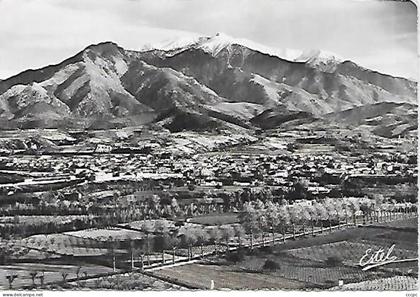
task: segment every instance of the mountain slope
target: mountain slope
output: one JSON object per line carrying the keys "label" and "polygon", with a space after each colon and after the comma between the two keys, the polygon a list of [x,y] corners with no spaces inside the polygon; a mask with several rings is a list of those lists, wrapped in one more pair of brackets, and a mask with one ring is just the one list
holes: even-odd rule
{"label": "mountain slope", "polygon": [[[36,127],[46,126],[50,127],[56,125],[56,120],[69,121],[76,119],[86,122],[81,126],[88,126],[98,121],[115,121],[119,118],[129,118],[128,123],[139,124],[152,120],[162,112],[175,108],[194,109],[203,105],[219,103],[224,100],[212,91],[192,78],[169,68],[158,68],[142,61],[131,57],[124,50],[113,43],[106,43],[89,46],[73,58],[57,65],[31,71],[31,78],[25,72],[0,83],[0,88],[5,90],[0,96],[0,121],[7,122],[9,128],[16,121],[16,127],[20,127],[19,122],[29,121]],[[111,127],[103,122],[100,126],[107,127]],[[42,103],[44,108],[37,108]],[[138,117],[133,123],[133,117]]]}
{"label": "mountain slope", "polygon": [[[140,58],[158,67],[169,67],[195,78],[222,96],[236,102],[245,102],[274,105],[288,101],[302,111],[313,113],[320,115],[331,112],[379,102],[399,102],[416,103],[416,83],[400,78],[392,78],[392,83],[388,83],[389,76],[361,68],[349,67],[351,62],[340,62],[336,61],[331,65],[315,63],[313,59],[309,59],[305,62],[294,62],[282,59],[276,56],[266,54],[232,42],[214,42],[210,39],[201,44],[195,44],[177,51],[175,55],[166,55],[159,51],[151,51],[140,54]],[[290,92],[290,88],[295,88],[293,93],[297,98],[288,99],[284,92],[284,88]],[[329,71],[323,71],[326,66]],[[268,82],[262,84],[263,79]],[[297,92],[296,89],[306,92]]]}
{"label": "mountain slope", "polygon": [[174,108],[189,108],[194,109],[200,105],[209,104],[215,104],[224,101],[216,93],[199,83],[195,79],[186,76],[170,68],[159,68],[149,65],[142,61],[133,61],[130,65],[127,71],[122,78],[123,84],[127,91],[134,95],[138,101],[151,107],[157,111],[165,111]]}
{"label": "mountain slope", "polygon": [[418,129],[417,116],[418,116],[417,107],[418,106],[405,103],[395,103],[385,102],[365,106],[326,115],[325,119],[336,123],[349,125],[356,127],[362,127],[366,130],[371,130],[374,134],[386,137],[393,137],[402,136],[411,131]]}
{"label": "mountain slope", "polygon": [[[416,83],[402,78],[398,78],[372,71],[330,53],[316,50],[309,51],[277,50],[243,39],[235,39],[222,34],[211,37],[199,37],[162,44],[154,49],[142,51],[128,51],[111,42],[106,42],[89,46],[74,56],[58,64],[35,70],[29,70],[0,82],[0,124],[5,128],[50,127],[70,127],[102,129],[132,125],[141,125],[154,122],[173,131],[237,127],[252,129],[256,127],[267,129],[282,125],[324,119],[337,121],[341,116],[347,122],[351,117],[351,111],[366,106],[385,106],[389,103],[403,106],[408,113],[416,112]],[[378,115],[388,118],[390,113],[397,116],[400,109],[376,108]],[[409,116],[403,124],[408,125],[413,119]],[[384,127],[384,121],[377,123],[378,127]],[[396,133],[381,133],[392,136]]]}

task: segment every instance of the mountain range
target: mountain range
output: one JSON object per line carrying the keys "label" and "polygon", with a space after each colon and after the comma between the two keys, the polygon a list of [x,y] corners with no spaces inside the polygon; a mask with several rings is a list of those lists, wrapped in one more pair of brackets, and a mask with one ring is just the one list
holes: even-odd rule
{"label": "mountain range", "polygon": [[[0,124],[3,129],[28,128],[66,128],[103,129],[137,125],[154,124],[174,131],[240,127],[248,129],[260,128],[265,129],[278,127],[291,120],[302,119],[313,121],[333,121],[349,125],[376,124],[374,131],[384,131],[383,127],[404,125],[397,133],[381,133],[385,136],[397,136],[417,128],[417,82],[367,69],[351,61],[317,50],[307,51],[277,50],[247,40],[232,38],[223,34],[216,34],[215,36],[173,41],[137,51],[126,50],[111,41],[89,46],[61,63],[34,70],[28,70],[0,82]],[[356,120],[356,115],[362,118]]]}

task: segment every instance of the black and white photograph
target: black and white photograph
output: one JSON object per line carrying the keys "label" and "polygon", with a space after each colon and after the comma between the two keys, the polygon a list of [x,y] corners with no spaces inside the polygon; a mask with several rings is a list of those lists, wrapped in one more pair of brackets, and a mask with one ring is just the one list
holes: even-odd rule
{"label": "black and white photograph", "polygon": [[417,1],[359,0],[0,0],[0,292],[3,297],[29,297],[58,296],[69,291],[84,295],[106,293],[143,293],[203,291],[210,293],[232,291],[317,292],[369,291],[378,295],[385,291],[400,291],[398,296],[416,297],[418,288],[418,118],[417,83],[419,76],[417,24]]}

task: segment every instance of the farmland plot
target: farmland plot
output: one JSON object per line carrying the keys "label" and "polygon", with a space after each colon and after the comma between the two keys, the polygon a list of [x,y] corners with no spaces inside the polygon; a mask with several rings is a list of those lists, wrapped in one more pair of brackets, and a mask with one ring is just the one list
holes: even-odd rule
{"label": "farmland plot", "polygon": [[[188,258],[187,257],[180,255],[176,254],[174,259],[173,254],[174,253],[169,253],[172,251],[167,251],[164,253],[155,253],[145,254],[143,257],[143,263],[144,265],[148,265],[149,260],[151,264],[152,265],[158,263],[162,263],[164,259],[166,263],[171,263],[175,258],[175,261],[185,260]],[[140,267],[141,260],[139,255],[138,257],[134,257],[133,261],[136,267]],[[131,264],[131,259],[129,259],[122,261],[127,264]]]}
{"label": "farmland plot", "polygon": [[194,218],[189,219],[189,222],[199,224],[211,226],[219,225],[234,224],[239,222],[238,215],[239,214],[233,213],[224,213],[226,214],[211,215],[192,217]]}
{"label": "farmland plot", "polygon": [[378,291],[408,291],[417,290],[418,285],[417,284],[418,280],[414,277],[402,276],[394,276],[387,278],[383,278],[355,283],[346,284],[341,287],[335,287],[330,290],[355,290]]}
{"label": "farmland plot", "polygon": [[144,229],[146,226],[152,230],[154,230],[156,226],[156,224],[161,224],[166,226],[170,229],[175,228],[175,222],[170,220],[164,219],[152,219],[154,220],[150,220],[144,221],[145,220],[133,221],[128,223],[122,224],[117,225],[122,228],[130,228],[135,229],[140,231]]}
{"label": "farmland plot", "polygon": [[381,225],[384,225],[388,227],[398,228],[402,228],[417,229],[418,225],[418,218],[416,217],[417,218],[413,218],[407,219],[399,220],[388,222]]}
{"label": "farmland plot", "polygon": [[34,216],[18,216],[14,217],[12,216],[8,216],[0,217],[0,224],[22,224],[41,225],[50,223],[59,224],[63,224],[70,223],[76,220],[82,220],[95,217],[94,216],[84,215],[71,215],[61,216],[45,215],[39,216],[38,214]]}
{"label": "farmland plot", "polygon": [[[314,246],[289,250],[288,253],[298,258],[308,259],[321,262],[325,261],[330,257],[337,257],[343,260],[344,264],[352,266],[358,265],[360,259],[365,253],[367,249],[377,250],[384,247],[363,241],[358,242],[344,241],[340,241],[338,242],[328,243]],[[393,252],[393,254],[402,259],[415,256],[413,251],[396,247]]]}
{"label": "farmland plot", "polygon": [[274,272],[264,272],[274,276],[294,280],[316,285],[320,287],[330,286],[336,284],[340,278],[342,280],[357,281],[367,279],[371,273],[362,271],[361,269],[357,268],[343,266],[337,267],[327,267],[326,265],[313,261],[305,259],[301,259],[280,255],[267,254],[263,256],[246,256],[244,260],[239,263],[234,265],[239,270],[252,271],[256,271],[260,272],[264,271],[263,266],[267,259],[271,260],[279,264],[279,268]]}
{"label": "farmland plot", "polygon": [[107,241],[111,239],[114,241],[125,241],[129,239],[132,240],[138,240],[146,238],[146,236],[143,232],[131,230],[128,230],[120,228],[106,228],[101,229],[87,229],[78,231],[74,231],[63,233],[69,235],[76,237],[83,238],[92,239],[100,241]]}
{"label": "farmland plot", "polygon": [[[8,289],[8,283],[6,277],[7,275],[12,274],[18,275],[17,279],[13,283],[13,288],[19,288],[32,285],[32,279],[29,272],[37,272],[37,278],[35,278],[35,282],[38,286],[40,283],[39,276],[43,273],[45,283],[61,281],[63,278],[61,273],[67,273],[67,279],[75,278],[79,268],[75,265],[65,265],[61,264],[59,265],[35,263],[21,263],[17,264],[0,266],[0,289]],[[89,275],[93,275],[101,273],[107,273],[112,271],[112,269],[104,266],[84,264],[82,268],[81,266],[79,272],[81,276],[85,273]]]}
{"label": "farmland plot", "polygon": [[224,288],[240,290],[265,289],[298,289],[306,287],[304,283],[297,281],[285,279],[275,276],[259,273],[252,273],[235,271],[226,266],[195,264],[189,264],[189,265],[167,268],[156,271],[152,274],[174,280],[201,289],[209,289],[213,279],[214,283],[215,289],[224,289]]}
{"label": "farmland plot", "polygon": [[38,253],[44,256],[41,258],[53,258],[62,255],[85,256],[99,256],[107,253],[108,249],[101,247],[97,241],[87,238],[79,238],[64,234],[49,234],[47,235],[34,235],[24,239],[15,241],[15,245],[29,249],[31,253]]}
{"label": "farmland plot", "polygon": [[[224,245],[218,245],[218,246],[211,244],[213,245],[193,246],[192,248],[192,252],[193,256],[197,256],[202,254],[203,253],[204,255],[216,252],[216,247],[218,252],[225,252],[226,250],[226,246]],[[184,249],[177,249],[176,251],[176,255],[187,257],[188,255],[188,249]]]}
{"label": "farmland plot", "polygon": [[[184,287],[167,282],[161,280],[150,276],[145,275],[141,273],[126,273],[126,274],[102,277],[83,281],[75,282],[71,282],[66,284],[66,288],[75,289],[85,288],[89,289],[100,290],[169,290],[185,290]],[[51,288],[55,288],[52,285]]]}
{"label": "farmland plot", "polygon": [[409,232],[392,230],[393,231],[385,231],[364,241],[370,241],[378,245],[385,246],[390,246],[396,242],[396,247],[412,250],[417,250],[417,233],[413,232]]}

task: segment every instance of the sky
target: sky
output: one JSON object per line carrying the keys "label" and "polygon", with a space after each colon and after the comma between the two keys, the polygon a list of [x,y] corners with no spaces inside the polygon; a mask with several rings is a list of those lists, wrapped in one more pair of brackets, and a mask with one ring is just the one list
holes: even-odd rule
{"label": "sky", "polygon": [[369,0],[186,0],[0,0],[0,79],[4,79],[29,68],[37,68],[57,63],[77,53],[88,45],[106,41],[113,41],[127,49],[140,49],[145,45],[179,37],[203,35],[211,36],[221,32],[236,38],[245,38],[274,48],[311,49],[319,49],[334,53],[343,58],[352,60],[365,67],[396,76],[418,79],[416,6],[409,2]]}

